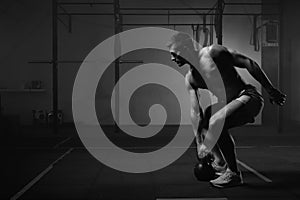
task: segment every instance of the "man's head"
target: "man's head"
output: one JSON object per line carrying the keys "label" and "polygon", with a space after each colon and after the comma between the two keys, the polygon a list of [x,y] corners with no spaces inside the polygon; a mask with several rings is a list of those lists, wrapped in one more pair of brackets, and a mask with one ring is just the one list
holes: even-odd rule
{"label": "man's head", "polygon": [[190,35],[187,34],[182,32],[177,32],[179,33],[174,34],[171,38],[167,45],[169,48],[171,55],[171,60],[177,63],[178,66],[180,67],[186,64],[190,63],[191,56],[195,50],[194,46],[194,42]]}

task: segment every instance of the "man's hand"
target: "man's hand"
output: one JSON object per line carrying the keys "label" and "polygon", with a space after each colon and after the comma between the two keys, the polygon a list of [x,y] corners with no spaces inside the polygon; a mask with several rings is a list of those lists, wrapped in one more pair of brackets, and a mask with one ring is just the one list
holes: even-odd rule
{"label": "man's hand", "polygon": [[275,88],[274,88],[269,91],[268,92],[270,96],[270,101],[272,104],[276,103],[278,105],[283,106],[286,100],[286,95],[281,92]]}
{"label": "man's hand", "polygon": [[209,153],[208,149],[207,148],[204,144],[201,144],[197,145],[197,150],[198,158],[201,159],[208,155]]}

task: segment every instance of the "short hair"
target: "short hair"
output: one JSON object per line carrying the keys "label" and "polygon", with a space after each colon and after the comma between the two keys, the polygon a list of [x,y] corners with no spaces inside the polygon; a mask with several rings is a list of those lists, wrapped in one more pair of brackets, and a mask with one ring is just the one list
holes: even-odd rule
{"label": "short hair", "polygon": [[190,48],[194,48],[194,41],[190,35],[186,33],[182,32],[178,32],[174,34],[170,39],[167,44],[167,48],[168,47],[170,48],[172,45],[177,44],[175,45],[180,46],[182,45],[186,46]]}

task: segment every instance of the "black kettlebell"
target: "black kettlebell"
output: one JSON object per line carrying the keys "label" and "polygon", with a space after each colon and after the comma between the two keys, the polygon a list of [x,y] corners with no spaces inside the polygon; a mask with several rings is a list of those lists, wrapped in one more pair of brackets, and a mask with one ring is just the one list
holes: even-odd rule
{"label": "black kettlebell", "polygon": [[213,161],[213,156],[209,154],[205,157],[201,159],[200,158],[198,164],[197,162],[194,168],[194,174],[197,179],[197,180],[202,181],[208,181],[213,179],[216,178],[215,171],[212,166],[211,164]]}

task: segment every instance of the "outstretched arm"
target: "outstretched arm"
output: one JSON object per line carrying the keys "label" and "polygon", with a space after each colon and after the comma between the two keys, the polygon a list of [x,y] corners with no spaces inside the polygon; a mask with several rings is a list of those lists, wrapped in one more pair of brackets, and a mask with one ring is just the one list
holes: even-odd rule
{"label": "outstretched arm", "polygon": [[199,95],[197,89],[192,87],[190,83],[191,74],[189,73],[188,73],[185,78],[185,84],[187,88],[189,94],[191,107],[190,109],[190,113],[193,130],[196,140],[197,146],[201,144],[202,140],[201,139],[201,133],[199,130],[199,125],[203,119],[203,113],[199,100]]}
{"label": "outstretched arm", "polygon": [[201,122],[203,119],[203,112],[198,100],[198,95],[196,90],[191,90],[189,91],[191,103],[191,110],[190,112],[192,125],[193,129],[196,139],[197,146],[198,144],[199,146],[202,142],[201,136],[201,132],[199,130],[199,126]]}
{"label": "outstretched arm", "polygon": [[271,82],[268,78],[267,76],[257,63],[251,59],[243,55],[236,52],[231,51],[231,53],[233,57],[234,65],[241,68],[246,68],[251,75],[264,87],[270,96],[270,102],[272,103],[276,102],[275,103],[281,106],[285,103],[286,99],[286,95],[281,92],[273,86]]}
{"label": "outstretched arm", "polygon": [[190,99],[191,107],[190,115],[191,117],[192,126],[196,141],[197,150],[197,154],[199,158],[203,158],[208,152],[207,153],[207,148],[203,144],[204,135],[203,135],[202,131],[204,131],[202,126],[204,118],[204,116],[202,108],[199,100],[200,96],[197,88],[192,88],[192,87],[189,81],[190,79],[190,74],[189,72],[186,76],[185,84],[186,84]]}

